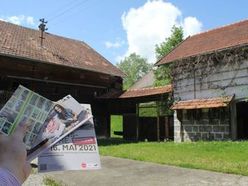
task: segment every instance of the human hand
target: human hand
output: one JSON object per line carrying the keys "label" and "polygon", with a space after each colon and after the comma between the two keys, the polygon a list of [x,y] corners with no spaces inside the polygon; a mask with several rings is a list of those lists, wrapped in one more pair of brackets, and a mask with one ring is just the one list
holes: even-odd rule
{"label": "human hand", "polygon": [[28,177],[31,171],[31,167],[29,163],[26,161],[27,155],[26,147],[23,141],[24,136],[27,128],[22,125],[17,127],[12,135],[8,136],[6,136],[2,134],[0,134],[0,167],[8,170],[18,179],[20,183],[23,183]]}

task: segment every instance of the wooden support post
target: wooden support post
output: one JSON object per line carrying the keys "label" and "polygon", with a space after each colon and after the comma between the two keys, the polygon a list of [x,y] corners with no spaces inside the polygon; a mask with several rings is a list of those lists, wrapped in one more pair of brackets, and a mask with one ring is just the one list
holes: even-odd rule
{"label": "wooden support post", "polygon": [[137,103],[136,106],[136,139],[138,142],[139,138],[139,103]]}
{"label": "wooden support post", "polygon": [[160,121],[159,114],[160,116],[159,111],[159,102],[156,102],[157,108],[157,140],[159,143],[160,139]]}
{"label": "wooden support post", "polygon": [[169,137],[169,117],[167,117],[169,116],[165,117],[165,138],[168,139]]}
{"label": "wooden support post", "polygon": [[230,134],[232,140],[236,140],[237,138],[237,119],[236,102],[232,101],[230,105],[229,110],[231,116],[230,118],[231,122],[229,123],[231,123],[231,127]]}
{"label": "wooden support post", "polygon": [[108,112],[106,115],[106,126],[107,124],[106,129],[106,133],[105,134],[107,138],[111,138],[111,122],[110,115]]}

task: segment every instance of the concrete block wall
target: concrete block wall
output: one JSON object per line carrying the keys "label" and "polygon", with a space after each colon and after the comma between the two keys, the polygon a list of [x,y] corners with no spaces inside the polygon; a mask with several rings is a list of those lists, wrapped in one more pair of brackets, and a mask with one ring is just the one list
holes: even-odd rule
{"label": "concrete block wall", "polygon": [[[183,110],[175,112],[174,123],[174,139],[176,142],[185,141],[197,141],[201,140],[205,141],[218,140],[227,140],[231,138],[230,133],[230,113],[228,108],[221,108],[217,109],[207,109],[187,110]],[[177,116],[180,115],[180,117]]]}

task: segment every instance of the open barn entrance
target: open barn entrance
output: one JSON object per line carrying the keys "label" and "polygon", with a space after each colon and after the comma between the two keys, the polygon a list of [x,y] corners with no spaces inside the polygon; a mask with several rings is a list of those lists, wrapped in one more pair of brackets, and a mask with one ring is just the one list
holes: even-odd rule
{"label": "open barn entrance", "polygon": [[240,139],[248,139],[248,102],[244,101],[243,102],[239,102],[236,104],[237,114],[237,138]]}
{"label": "open barn entrance", "polygon": [[110,137],[113,138],[122,138],[123,136],[123,116],[121,115],[111,115],[110,123],[111,127],[111,133]]}

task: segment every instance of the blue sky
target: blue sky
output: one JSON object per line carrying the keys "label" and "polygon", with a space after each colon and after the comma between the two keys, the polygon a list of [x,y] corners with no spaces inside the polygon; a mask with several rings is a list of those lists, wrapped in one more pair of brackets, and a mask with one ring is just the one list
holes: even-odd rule
{"label": "blue sky", "polygon": [[248,18],[247,8],[248,6],[248,1],[244,0],[173,0],[169,1],[161,0],[152,1],[142,0],[61,0],[57,1],[53,0],[38,0],[34,1],[28,0],[1,0],[0,19],[1,19],[28,27],[37,29],[38,22],[39,18],[45,18],[48,22],[48,32],[67,37],[84,41],[87,43],[111,62],[115,63],[131,53],[135,52],[148,59],[150,63],[155,63],[154,50],[154,45],[161,42],[170,35],[170,30],[173,24],[182,26],[185,31],[185,35],[191,35],[220,26],[243,20]]}

